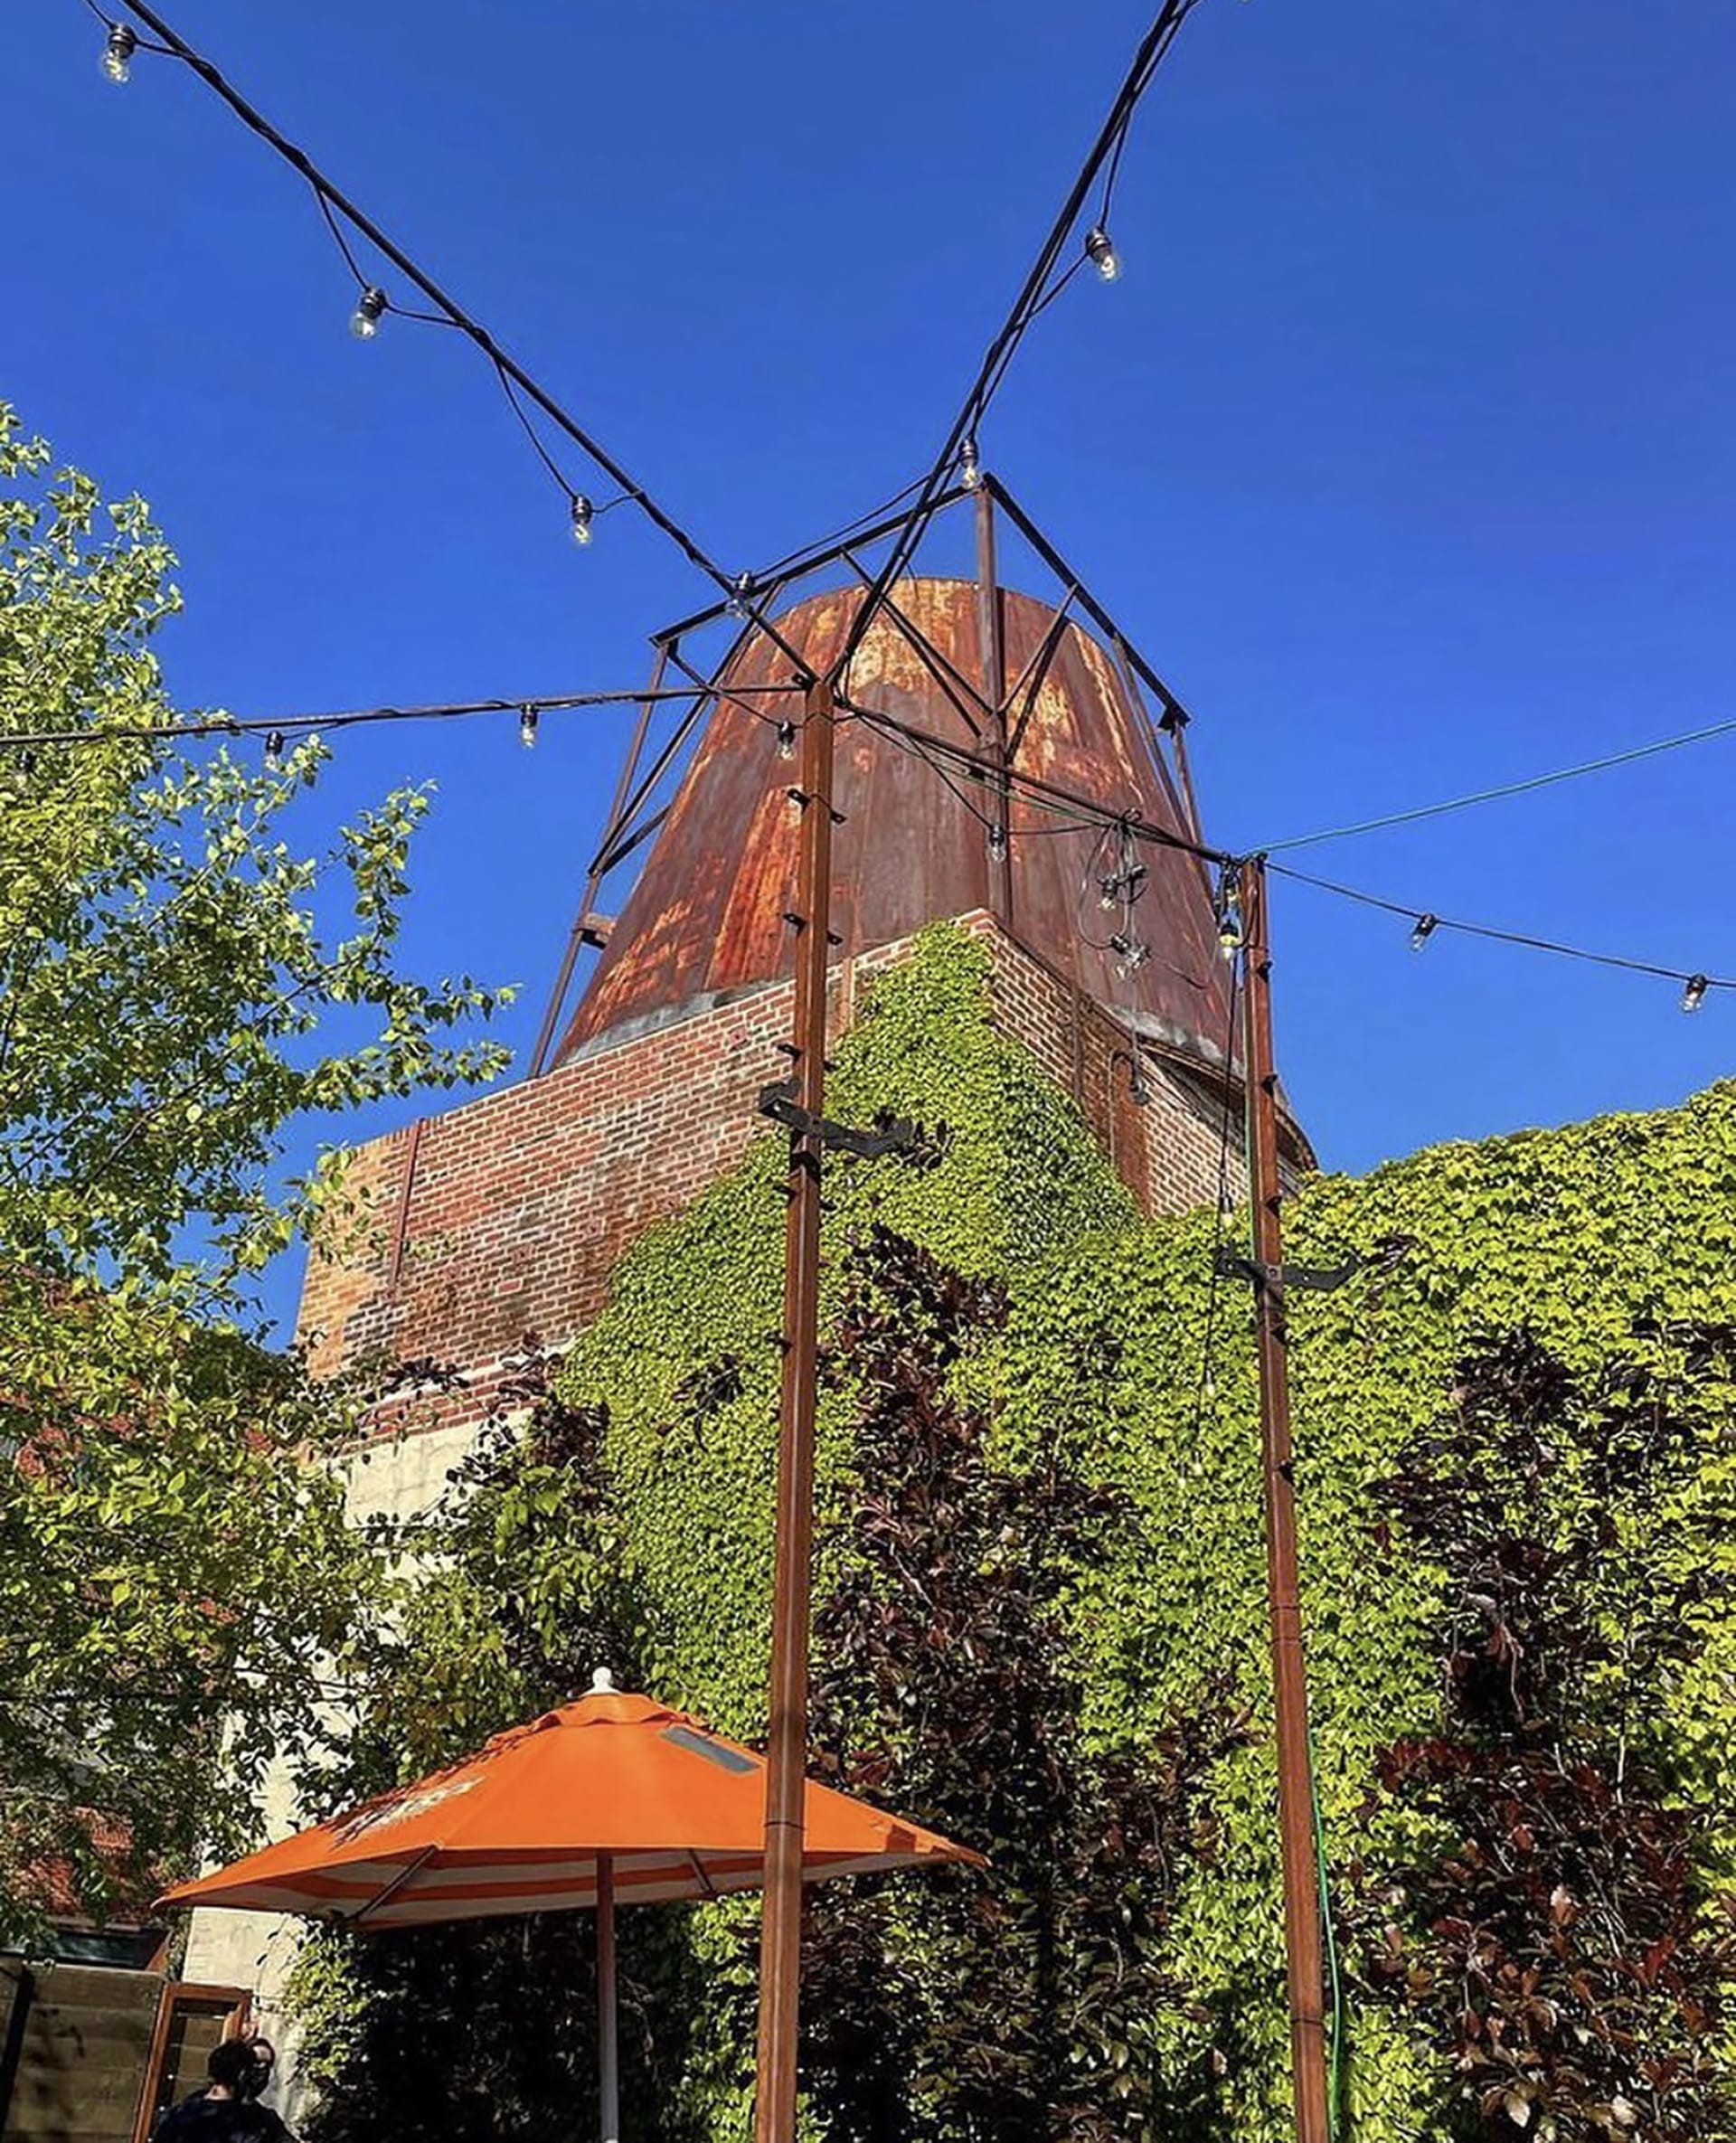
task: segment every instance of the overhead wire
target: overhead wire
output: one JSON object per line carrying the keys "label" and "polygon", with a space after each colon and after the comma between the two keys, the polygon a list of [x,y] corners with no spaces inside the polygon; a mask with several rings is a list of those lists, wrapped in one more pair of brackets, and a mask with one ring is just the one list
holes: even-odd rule
{"label": "overhead wire", "polygon": [[810,539],[783,557],[759,570],[753,578],[760,583],[794,577],[812,555],[847,540],[858,531],[882,519],[920,488],[926,479],[926,470],[880,504],[822,535]]}
{"label": "overhead wire", "polygon": [[[97,724],[71,731],[0,732],[0,750],[83,746],[133,740],[184,741],[202,738],[278,733],[285,736],[382,723],[441,722],[498,714],[542,713],[692,699],[695,689],[687,686],[651,691],[639,687],[557,695],[498,697],[467,702],[403,706],[386,704],[370,708],[245,717],[218,714],[195,720],[154,724]],[[788,682],[733,686],[731,693],[772,695],[792,694],[802,688]]]}
{"label": "overhead wire", "polygon": [[[805,546],[760,575],[729,575],[590,433],[498,345],[488,329],[451,297],[156,12],[147,0],[118,0],[151,33],[139,46],[182,61],[307,182],[357,285],[372,289],[344,227],[368,241],[438,308],[426,316],[384,299],[386,309],[459,329],[487,356],[506,398],[546,470],[576,503],[578,496],[540,437],[520,396],[528,399],[619,488],[597,512],[631,502],[732,599],[752,592],[755,581],[785,572],[830,539]],[[1060,295],[1084,260],[1055,272],[1094,184],[1102,179],[1100,222],[1106,224],[1137,109],[1196,0],[1163,0],[1090,151],[928,474],[895,493],[887,506],[917,498],[847,633],[831,675],[841,676],[883,596],[920,541],[962,445],[986,413],[1033,321]],[[646,701],[641,692],[565,696],[561,700],[476,702],[440,708],[353,710],[319,717],[234,720],[0,736],[0,746],[73,744],[132,735],[184,739],[203,735],[345,727],[371,721],[451,719],[465,715]],[[1539,776],[1268,845],[1260,853],[1271,855],[1456,812],[1736,732],[1734,719]],[[1441,930],[1711,989],[1736,988],[1735,980],[1599,952],[1527,933],[1440,916],[1272,863],[1271,870],[1342,897]],[[1071,807],[1088,824],[1114,825],[1118,816],[1042,783],[1050,791],[1045,807]],[[1225,855],[1141,825],[1135,835],[1221,862]],[[748,600],[741,608],[806,673],[806,663]],[[887,718],[855,710],[891,735],[911,732]],[[118,21],[94,0],[85,0],[90,12],[112,29]],[[1009,784],[1033,794],[1029,779],[1008,772]],[[884,506],[845,524],[845,533],[887,510]]]}
{"label": "overhead wire", "polygon": [[1412,904],[1401,902],[1283,864],[1269,863],[1269,872],[1363,906],[1412,921],[1428,937],[1444,931],[1519,947],[1605,968],[1720,990],[1736,989],[1736,977],[1723,977],[1676,967],[1601,952],[1536,935],[1451,917]]}
{"label": "overhead wire", "polygon": [[1222,1278],[1218,1263],[1226,1241],[1225,1227],[1231,1204],[1229,1194],[1230,1158],[1235,1114],[1236,1092],[1234,1073],[1236,1024],[1240,992],[1241,962],[1239,956],[1230,965],[1223,1057],[1223,1106],[1221,1113],[1212,1247],[1208,1273],[1206,1310],[1203,1332],[1201,1363],[1195,1391],[1191,1440],[1197,1451],[1205,1405],[1212,1383],[1212,1365]]}
{"label": "overhead wire", "polygon": [[[697,569],[727,594],[738,589],[742,576],[729,574],[675,516],[635,479],[599,439],[498,344],[491,330],[448,295],[417,261],[332,182],[315,162],[234,88],[215,64],[184,39],[146,0],[118,0],[119,6],[145,25],[160,42],[152,48],[182,62],[205,84],[252,133],[295,169],[315,192],[329,227],[340,219],[393,266],[436,309],[430,318],[460,330],[616,486]],[[348,266],[365,293],[375,287],[363,273],[348,241],[335,231]],[[805,667],[800,655],[750,605],[750,614],[800,668]],[[409,314],[410,308],[394,306],[382,291],[384,309]]]}
{"label": "overhead wire", "polygon": [[1736,717],[1534,776],[1499,784],[1442,800],[1262,845],[1259,852],[1268,856],[1428,820],[1535,791],[1587,776],[1620,768],[1689,746],[1736,734]]}
{"label": "overhead wire", "polygon": [[1073,813],[1080,827],[1127,827],[1135,839],[1220,865],[1237,860],[1224,851],[1197,844],[1123,810],[1118,811],[1015,767],[988,769],[969,749],[916,729],[888,713],[841,696],[836,703],[844,714],[867,722],[870,726],[895,740],[913,741],[948,760],[970,779],[1004,783],[1040,807]]}
{"label": "overhead wire", "polygon": [[833,664],[828,681],[837,684],[885,595],[908,563],[934,515],[936,499],[948,484],[963,443],[975,435],[1031,322],[1047,300],[1052,274],[1100,171],[1123,138],[1140,101],[1196,0],[1165,0],[1140,43],[1111,107],[1011,308],[989,345],[977,373],[922,484],[910,518],[874,579]]}

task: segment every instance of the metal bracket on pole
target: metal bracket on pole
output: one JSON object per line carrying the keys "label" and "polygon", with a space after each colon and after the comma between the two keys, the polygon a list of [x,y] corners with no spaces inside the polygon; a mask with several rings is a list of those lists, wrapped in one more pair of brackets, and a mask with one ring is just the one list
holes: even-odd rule
{"label": "metal bracket on pole", "polygon": [[795,1081],[779,1081],[763,1088],[758,1100],[759,1112],[785,1126],[797,1138],[816,1138],[822,1147],[867,1159],[915,1153],[919,1146],[919,1127],[907,1119],[895,1119],[873,1131],[854,1128],[810,1113],[795,1098]]}
{"label": "metal bracket on pole", "polygon": [[1226,1244],[1219,1244],[1214,1255],[1213,1269],[1220,1277],[1243,1279],[1279,1293],[1291,1287],[1330,1292],[1345,1284],[1361,1267],[1363,1260],[1354,1254],[1343,1264],[1330,1268],[1316,1268],[1283,1262],[1271,1264],[1243,1256]]}

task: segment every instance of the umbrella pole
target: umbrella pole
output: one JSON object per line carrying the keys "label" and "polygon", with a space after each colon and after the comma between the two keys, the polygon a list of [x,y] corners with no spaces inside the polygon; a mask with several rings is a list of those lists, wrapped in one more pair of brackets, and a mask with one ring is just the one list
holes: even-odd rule
{"label": "umbrella pole", "polygon": [[618,2017],[613,1856],[599,1854],[596,1868],[597,1963],[599,2075],[600,2143],[619,2143],[619,2104],[618,2048]]}

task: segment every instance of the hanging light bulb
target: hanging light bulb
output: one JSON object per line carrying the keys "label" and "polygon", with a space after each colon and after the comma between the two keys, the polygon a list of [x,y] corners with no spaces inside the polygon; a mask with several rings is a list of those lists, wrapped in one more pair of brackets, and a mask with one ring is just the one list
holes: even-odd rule
{"label": "hanging light bulb", "polygon": [[1109,948],[1117,957],[1118,970],[1125,977],[1146,962],[1151,955],[1147,945],[1126,933],[1116,933],[1109,940]]}
{"label": "hanging light bulb", "polygon": [[1685,1014],[1691,1014],[1698,1010],[1703,1003],[1710,987],[1709,978],[1704,974],[1694,974],[1687,979],[1681,1002],[1681,1009]]}
{"label": "hanging light bulb", "polygon": [[388,300],[382,289],[370,285],[362,291],[350,321],[350,331],[355,338],[363,340],[373,339],[378,332],[379,325],[388,307]]}
{"label": "hanging light bulb", "polygon": [[571,503],[571,531],[573,543],[580,547],[589,546],[593,539],[594,509],[591,501],[585,495],[574,494]]}
{"label": "hanging light bulb", "polygon": [[1118,279],[1122,269],[1118,254],[1108,231],[1102,225],[1092,226],[1085,241],[1085,250],[1104,283],[1112,283]]}
{"label": "hanging light bulb", "polygon": [[285,740],[281,731],[274,729],[267,733],[264,749],[264,764],[269,770],[277,771],[281,769],[285,747]]}
{"label": "hanging light bulb", "polygon": [[137,34],[129,25],[118,22],[110,24],[99,64],[103,78],[117,85],[126,85],[130,79],[130,62],[137,46]]}
{"label": "hanging light bulb", "polygon": [[754,590],[754,579],[750,573],[743,572],[736,577],[725,603],[725,610],[730,617],[738,620],[747,620],[751,615],[750,599]]}
{"label": "hanging light bulb", "polygon": [[788,760],[795,756],[797,738],[797,724],[786,717],[778,722],[776,732],[778,754],[780,759]]}
{"label": "hanging light bulb", "polygon": [[982,472],[978,448],[974,437],[967,437],[960,446],[958,469],[959,480],[966,490],[976,491],[981,486]]}
{"label": "hanging light bulb", "polygon": [[1220,882],[1217,907],[1218,939],[1221,951],[1225,960],[1233,961],[1244,942],[1244,927],[1239,887],[1227,869]]}
{"label": "hanging light bulb", "polygon": [[536,744],[539,722],[538,710],[530,704],[521,708],[518,735],[521,746],[526,750],[533,749]]}
{"label": "hanging light bulb", "polygon": [[1417,918],[1410,940],[1410,948],[1414,952],[1421,950],[1439,926],[1439,918],[1431,912],[1425,912]]}
{"label": "hanging light bulb", "polygon": [[1148,873],[1145,864],[1136,859],[1127,863],[1124,868],[1099,878],[1099,905],[1107,911],[1136,902],[1143,894]]}
{"label": "hanging light bulb", "polygon": [[991,823],[986,829],[986,845],[988,856],[991,862],[998,863],[1005,860],[1008,853],[1008,837],[1006,828],[999,823]]}

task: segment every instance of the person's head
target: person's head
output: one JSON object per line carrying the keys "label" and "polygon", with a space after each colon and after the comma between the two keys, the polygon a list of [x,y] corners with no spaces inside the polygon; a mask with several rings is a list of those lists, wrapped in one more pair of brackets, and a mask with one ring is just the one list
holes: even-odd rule
{"label": "person's head", "polygon": [[224,2040],[212,2049],[206,2062],[211,2082],[241,2100],[254,2100],[262,2092],[270,2080],[276,2054],[269,2042],[257,2036]]}

